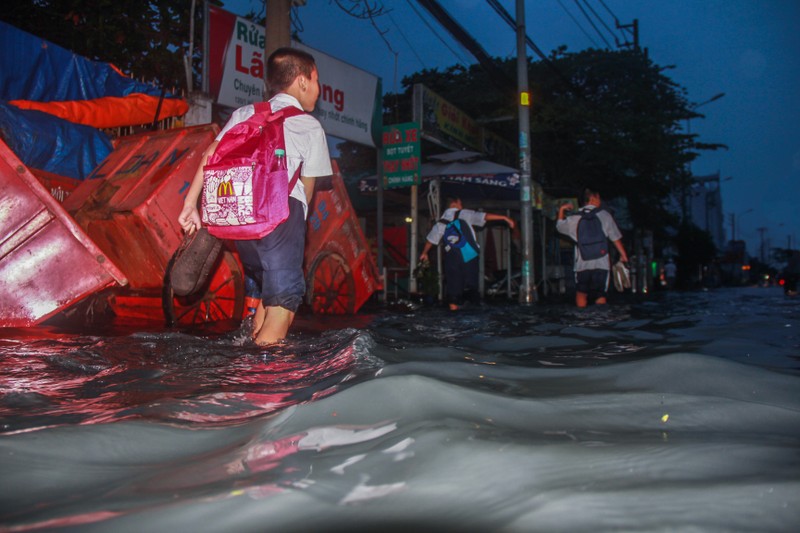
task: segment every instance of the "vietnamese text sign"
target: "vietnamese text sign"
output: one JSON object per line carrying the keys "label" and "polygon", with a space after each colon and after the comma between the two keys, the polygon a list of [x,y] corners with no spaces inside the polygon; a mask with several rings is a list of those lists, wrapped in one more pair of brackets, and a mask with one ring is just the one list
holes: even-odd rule
{"label": "vietnamese text sign", "polygon": [[379,78],[373,75],[319,51],[298,43],[293,43],[293,46],[309,53],[314,57],[318,69],[320,84],[320,96],[313,114],[319,120],[327,134],[368,146],[376,146],[373,137],[373,124],[376,117],[380,120],[380,109]]}
{"label": "vietnamese text sign", "polygon": [[383,168],[385,188],[405,187],[419,184],[420,150],[419,127],[417,123],[404,123],[383,127]]}
{"label": "vietnamese text sign", "polygon": [[212,5],[209,5],[209,87],[211,94],[219,104],[237,108],[244,105],[265,100],[266,92],[264,79],[266,58],[264,57],[265,39],[265,27]]}
{"label": "vietnamese text sign", "polygon": [[481,128],[479,124],[462,111],[423,85],[415,83],[413,93],[413,103],[415,110],[415,117],[420,117],[421,128],[426,134],[442,141],[479,150],[481,149]]}
{"label": "vietnamese text sign", "polygon": [[[209,6],[209,87],[211,95],[220,105],[238,108],[244,105],[268,100],[265,82],[265,28],[260,25],[214,6]],[[314,55],[320,82],[320,95],[314,114],[327,134],[369,146],[375,146],[373,135],[373,124],[380,120],[380,85],[378,77],[350,65],[321,52],[295,42],[293,46]]]}

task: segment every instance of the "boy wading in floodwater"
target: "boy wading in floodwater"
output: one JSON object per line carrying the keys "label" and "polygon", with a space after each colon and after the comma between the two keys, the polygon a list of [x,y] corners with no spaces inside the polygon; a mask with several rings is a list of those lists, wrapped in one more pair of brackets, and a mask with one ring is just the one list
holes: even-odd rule
{"label": "boy wading in floodwater", "polygon": [[[249,276],[260,285],[261,298],[254,317],[253,339],[262,346],[284,339],[305,294],[303,266],[307,210],[313,194],[315,178],[333,174],[325,134],[319,122],[307,112],[314,111],[320,92],[317,69],[314,59],[310,54],[294,48],[280,48],[271,55],[267,64],[267,81],[274,96],[268,101],[274,113],[290,105],[306,112],[286,119],[283,125],[289,178],[294,175],[296,170],[301,167],[300,176],[289,193],[289,217],[264,238],[235,241],[242,262]],[[215,140],[205,152],[186,198],[178,220],[184,230],[190,233],[200,228],[201,221],[197,208],[197,201],[203,187],[203,167],[227,131],[253,116],[255,109],[253,105],[246,105],[236,110]]]}

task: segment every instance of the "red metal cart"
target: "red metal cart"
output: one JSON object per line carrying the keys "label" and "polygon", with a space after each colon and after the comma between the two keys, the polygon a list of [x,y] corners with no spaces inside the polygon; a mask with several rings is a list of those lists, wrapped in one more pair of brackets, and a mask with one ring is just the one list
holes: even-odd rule
{"label": "red metal cart", "polygon": [[[52,189],[59,177],[45,174],[37,180],[4,145],[2,178],[5,188],[2,206],[22,204],[32,212],[23,221],[17,209],[0,208],[0,231],[6,236],[0,244],[0,296],[4,305],[0,315],[0,326],[27,325],[38,323],[84,298],[101,299],[120,318],[164,321],[166,316],[173,316],[178,323],[189,324],[240,318],[244,315],[245,285],[243,270],[233,245],[227,242],[205,289],[190,297],[176,298],[163,286],[165,268],[183,236],[176,219],[203,152],[219,131],[215,124],[135,135],[121,139],[107,159],[59,204],[41,183]],[[309,226],[305,254],[305,271],[308,283],[307,301],[314,312],[332,314],[355,313],[380,286],[377,268],[334,161],[335,172],[328,187],[319,187],[309,210]],[[24,259],[18,244],[27,233],[35,234],[40,230],[28,220],[38,221],[42,207],[52,213],[43,218],[58,220],[80,246],[59,243],[56,265]],[[64,282],[54,287],[51,268],[62,269]],[[28,305],[26,313],[5,310],[23,304],[11,300],[16,295]],[[52,249],[51,241],[37,239],[34,247]],[[23,294],[15,288],[23,282],[31,289]],[[88,268],[90,262],[100,266],[100,275]],[[15,186],[19,180],[22,175],[25,187]],[[22,270],[28,273],[24,280],[18,275]],[[48,294],[49,305],[40,302]]]}
{"label": "red metal cart", "polygon": [[50,193],[22,163],[4,142],[0,141],[0,248],[0,327],[27,327],[41,322],[90,295],[112,285],[123,285],[128,282],[124,273],[103,250],[94,243]]}

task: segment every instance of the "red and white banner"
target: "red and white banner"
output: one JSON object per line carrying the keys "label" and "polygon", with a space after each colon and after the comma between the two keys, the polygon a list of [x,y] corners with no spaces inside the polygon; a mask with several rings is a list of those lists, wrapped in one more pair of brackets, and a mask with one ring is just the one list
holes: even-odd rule
{"label": "red and white banner", "polygon": [[237,108],[250,103],[265,100],[266,93],[264,77],[266,57],[264,59],[265,33],[264,27],[215,6],[209,6],[209,88],[212,98],[221,105]]}
{"label": "red and white banner", "polygon": [[[211,96],[218,104],[236,108],[251,103],[265,100],[267,95],[264,79],[266,58],[264,57],[265,31],[264,27],[214,6],[209,6],[209,87]],[[327,134],[369,146],[375,146],[373,131],[380,132],[380,86],[378,77],[311,48],[298,43],[292,43],[295,47],[305,50],[314,56],[319,74],[321,93],[314,115],[318,118]]]}

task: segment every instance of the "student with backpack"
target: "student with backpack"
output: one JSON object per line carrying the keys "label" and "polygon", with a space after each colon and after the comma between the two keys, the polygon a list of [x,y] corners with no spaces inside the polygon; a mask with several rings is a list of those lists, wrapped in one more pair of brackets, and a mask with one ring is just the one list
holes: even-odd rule
{"label": "student with backpack", "polygon": [[[267,203],[284,211],[276,226],[269,228],[269,233],[248,238],[241,233],[232,236],[246,271],[261,287],[261,300],[255,312],[253,338],[258,345],[265,345],[284,339],[305,294],[303,266],[307,210],[314,190],[314,178],[331,175],[332,170],[325,134],[318,120],[309,114],[315,108],[320,92],[317,69],[313,56],[301,50],[286,47],[276,50],[267,61],[267,80],[272,96],[265,114],[281,114],[285,148],[276,148],[268,153],[259,153],[252,163],[255,170],[261,160],[268,160],[273,167],[265,172],[271,175],[280,174],[288,183],[265,192],[268,196],[278,189],[284,191],[282,198],[270,198]],[[204,169],[217,147],[232,142],[224,137],[230,131],[229,139],[243,132],[246,126],[264,107],[250,104],[235,110],[228,122],[206,151],[188,192],[178,220],[184,230],[190,234],[208,224],[210,233],[215,234],[211,225],[224,223],[210,220],[212,212],[206,204],[211,200],[215,210],[230,208],[229,226],[247,233],[248,220],[261,203],[256,191],[249,192],[245,186],[230,183],[258,183],[255,177],[250,182],[238,179],[249,169],[247,165],[219,171],[212,165]],[[204,184],[216,173],[237,178],[222,182],[216,189]],[[226,200],[234,196],[241,199],[249,194],[251,199],[241,208],[242,201]],[[197,207],[202,192],[204,212],[202,221]]]}
{"label": "student with backpack", "polygon": [[465,294],[478,295],[479,270],[478,247],[473,226],[483,227],[487,221],[503,221],[513,229],[515,225],[513,220],[507,216],[464,209],[460,198],[455,197],[446,199],[448,207],[427,235],[425,244],[419,259],[422,263],[428,261],[428,254],[431,248],[441,243],[444,247],[444,268],[445,298],[450,310],[455,311],[464,305]]}
{"label": "student with backpack", "polygon": [[619,253],[621,261],[627,263],[628,257],[621,240],[622,235],[612,215],[602,207],[600,193],[587,188],[584,192],[584,206],[575,214],[567,216],[565,212],[575,208],[570,202],[559,207],[556,229],[561,233],[571,238],[575,243],[575,259],[576,305],[580,308],[586,308],[590,297],[594,297],[594,303],[600,305],[606,304],[610,278],[611,264],[608,241],[610,240]]}

